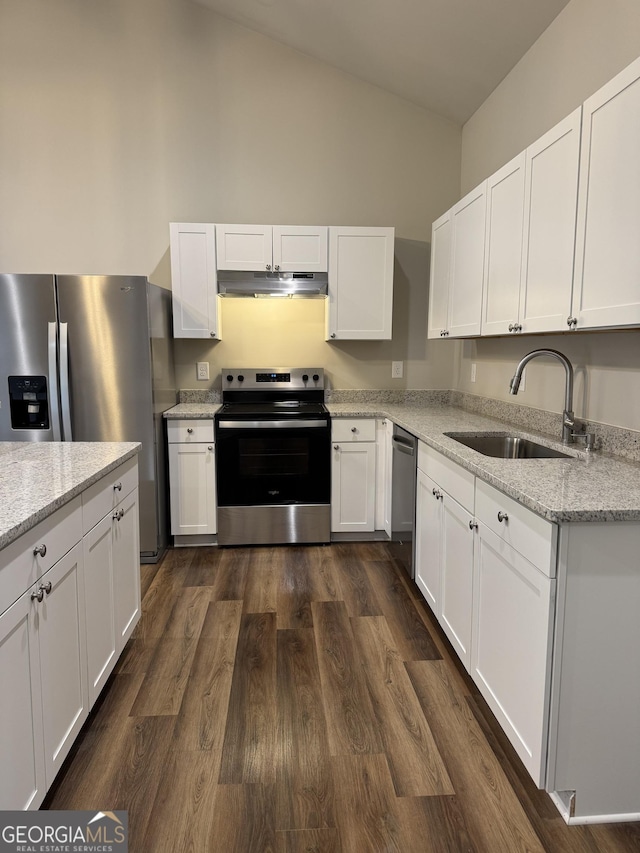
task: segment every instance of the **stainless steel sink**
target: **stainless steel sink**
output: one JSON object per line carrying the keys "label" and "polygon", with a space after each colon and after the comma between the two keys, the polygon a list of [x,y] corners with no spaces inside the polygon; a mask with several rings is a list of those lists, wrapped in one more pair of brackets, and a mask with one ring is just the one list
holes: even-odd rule
{"label": "stainless steel sink", "polygon": [[521,437],[500,433],[456,432],[449,432],[444,434],[468,447],[488,456],[509,459],[563,458],[571,458],[569,455]]}

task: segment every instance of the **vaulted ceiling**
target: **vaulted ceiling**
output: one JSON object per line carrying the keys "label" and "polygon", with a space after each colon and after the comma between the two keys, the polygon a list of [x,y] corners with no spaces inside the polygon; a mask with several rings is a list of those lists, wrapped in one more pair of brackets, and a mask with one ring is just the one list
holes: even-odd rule
{"label": "vaulted ceiling", "polygon": [[461,124],[469,118],[567,4],[570,0],[194,0],[228,18]]}

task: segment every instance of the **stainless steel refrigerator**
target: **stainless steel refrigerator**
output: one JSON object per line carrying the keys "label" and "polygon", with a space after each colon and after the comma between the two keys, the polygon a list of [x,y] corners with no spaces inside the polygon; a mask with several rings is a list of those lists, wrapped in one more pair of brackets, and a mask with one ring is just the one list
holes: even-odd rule
{"label": "stainless steel refrigerator", "polygon": [[0,441],[138,441],[143,444],[139,455],[140,541],[142,561],[153,562],[162,554],[168,540],[166,452],[162,413],[176,403],[171,324],[171,293],[148,282],[145,277],[0,274]]}

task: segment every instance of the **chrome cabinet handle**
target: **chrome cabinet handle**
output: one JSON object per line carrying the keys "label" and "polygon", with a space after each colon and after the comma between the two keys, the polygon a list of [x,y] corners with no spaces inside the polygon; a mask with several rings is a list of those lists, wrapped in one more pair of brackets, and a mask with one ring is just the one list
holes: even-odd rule
{"label": "chrome cabinet handle", "polygon": [[275,271],[279,271],[280,270],[280,266],[279,265],[275,265],[274,268]]}
{"label": "chrome cabinet handle", "polygon": [[337,444],[334,445],[334,450],[339,450],[340,448],[341,447]]}
{"label": "chrome cabinet handle", "polygon": [[36,556],[44,557],[47,553],[47,549],[45,544],[42,544],[42,545],[34,547],[33,551],[33,555]]}
{"label": "chrome cabinet handle", "polygon": [[187,432],[188,434],[192,434],[193,432],[193,428],[187,428]]}
{"label": "chrome cabinet handle", "polygon": [[115,520],[120,521],[124,515],[124,511],[125,510],[121,509],[118,511],[114,512],[112,518]]}
{"label": "chrome cabinet handle", "polygon": [[266,270],[269,271],[271,270],[271,264],[267,264],[266,266]]}
{"label": "chrome cabinet handle", "polygon": [[336,337],[336,333],[331,333],[330,337],[333,339],[337,338]]}
{"label": "chrome cabinet handle", "polygon": [[432,493],[436,498],[437,500],[442,499],[442,493],[438,490],[435,487],[432,491]]}
{"label": "chrome cabinet handle", "polygon": [[509,518],[508,514],[506,512],[498,511],[497,516],[498,520],[500,523],[504,522],[508,522]]}
{"label": "chrome cabinet handle", "polygon": [[206,448],[210,451],[213,451],[213,446],[211,445]]}
{"label": "chrome cabinet handle", "polygon": [[121,491],[122,489],[122,484],[120,481],[113,486],[114,491]]}
{"label": "chrome cabinet handle", "polygon": [[53,582],[49,581],[44,584],[41,584],[39,588],[41,590],[43,590],[46,595],[50,594],[52,590],[52,583]]}
{"label": "chrome cabinet handle", "polygon": [[214,338],[216,337],[216,333],[215,331],[211,331],[210,334],[211,337]]}
{"label": "chrome cabinet handle", "polygon": [[357,429],[355,426],[351,428],[351,432],[354,433],[358,432],[357,431]]}
{"label": "chrome cabinet handle", "polygon": [[472,519],[470,520],[469,521],[469,526],[470,530],[478,529],[478,522]]}
{"label": "chrome cabinet handle", "polygon": [[576,317],[569,316],[568,318],[567,316],[567,324],[570,328],[574,328],[578,325],[577,324],[578,321]]}
{"label": "chrome cabinet handle", "polygon": [[514,324],[512,323],[510,323],[508,327],[508,331],[511,332],[515,331],[514,330]]}
{"label": "chrome cabinet handle", "polygon": [[36,600],[41,603],[44,597],[44,590],[41,585],[41,587],[36,591],[32,592],[30,597],[32,601]]}

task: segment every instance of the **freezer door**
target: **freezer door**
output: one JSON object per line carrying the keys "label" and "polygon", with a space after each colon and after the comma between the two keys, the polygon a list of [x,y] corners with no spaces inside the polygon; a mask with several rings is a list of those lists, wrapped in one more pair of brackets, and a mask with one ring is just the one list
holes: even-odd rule
{"label": "freezer door", "polygon": [[[56,307],[54,279],[53,275],[0,274],[0,441],[48,441],[60,438],[57,391],[56,362],[57,358]],[[30,421],[44,426],[36,428],[29,427]],[[42,396],[45,390],[47,398],[45,403]]]}
{"label": "freezer door", "polygon": [[[61,405],[65,440],[84,441],[139,441],[143,445],[138,457],[140,485],[141,552],[157,550],[156,483],[150,340],[147,298],[147,279],[143,277],[108,276],[59,276],[57,280],[61,346]],[[69,394],[64,393],[67,383]]]}

